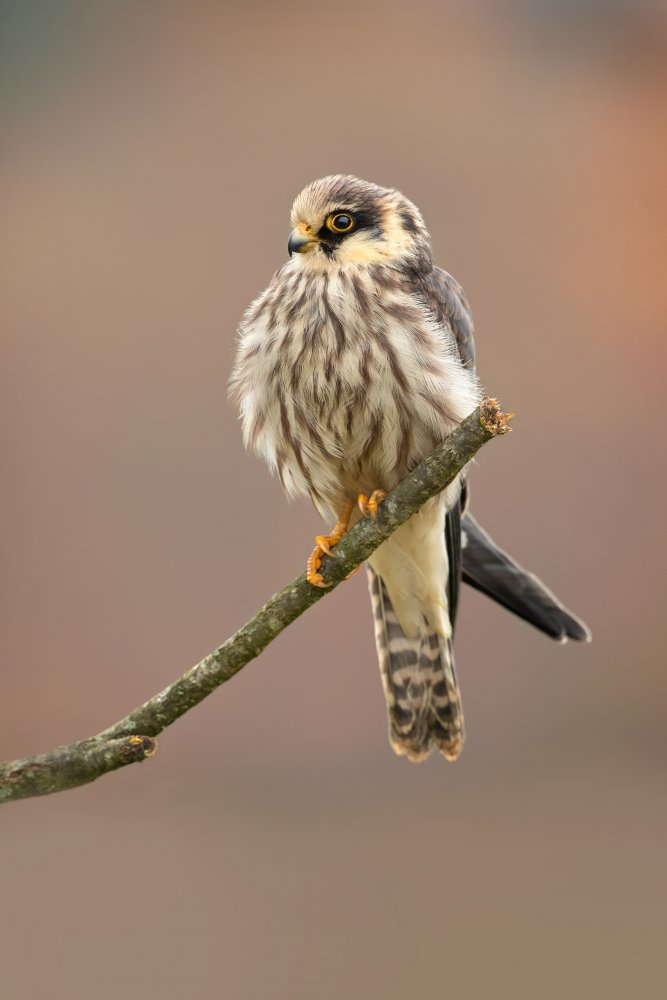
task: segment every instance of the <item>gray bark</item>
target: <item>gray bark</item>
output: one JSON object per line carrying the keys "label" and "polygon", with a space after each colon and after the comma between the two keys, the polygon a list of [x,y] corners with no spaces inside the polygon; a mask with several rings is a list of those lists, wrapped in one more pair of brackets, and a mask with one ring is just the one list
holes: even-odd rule
{"label": "gray bark", "polygon": [[352,528],[336,547],[332,556],[323,558],[321,572],[329,587],[322,589],[309,585],[303,573],[270,599],[256,615],[218,648],[159,693],[116,723],[97,735],[37,756],[0,764],[0,803],[70,789],[92,781],[106,773],[154,755],[157,749],[156,736],[232,677],[261,652],[284,629],[311,606],[330,593],[398,527],[453,480],[486,441],[509,431],[509,415],[502,414],[496,400],[486,399],[454,432],[450,437],[411,472],[382,502],[376,520],[364,519]]}

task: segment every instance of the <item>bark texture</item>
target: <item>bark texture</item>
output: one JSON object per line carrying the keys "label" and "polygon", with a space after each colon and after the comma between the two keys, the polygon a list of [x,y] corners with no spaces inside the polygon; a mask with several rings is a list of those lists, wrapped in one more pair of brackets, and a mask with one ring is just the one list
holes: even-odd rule
{"label": "bark texture", "polygon": [[153,756],[157,749],[157,735],[227,681],[264,650],[269,643],[293,621],[334,589],[382,543],[401,524],[452,481],[485,442],[510,430],[508,422],[511,415],[503,414],[495,400],[487,399],[461,423],[447,441],[428,456],[383,500],[376,520],[363,519],[342,539],[331,556],[323,559],[321,572],[329,587],[322,589],[310,586],[303,573],[270,599],[256,615],[220,646],[170,685],[119,721],[97,735],[37,756],[0,764],[0,803],[70,789],[87,783],[106,773]]}

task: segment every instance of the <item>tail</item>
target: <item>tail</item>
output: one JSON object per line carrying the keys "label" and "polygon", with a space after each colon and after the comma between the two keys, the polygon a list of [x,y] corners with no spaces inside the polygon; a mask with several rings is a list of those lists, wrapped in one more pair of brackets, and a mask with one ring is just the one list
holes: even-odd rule
{"label": "tail", "polygon": [[590,641],[591,633],[587,625],[564,606],[539,578],[525,569],[499,547],[474,519],[470,512],[466,510],[461,521],[463,581],[480,591],[559,642],[565,642],[569,639],[577,641]]}
{"label": "tail", "polygon": [[376,643],[388,714],[390,743],[397,754],[406,756],[413,761],[424,760],[435,746],[448,760],[455,761],[461,751],[464,739],[464,724],[459,691],[455,671],[451,639],[440,636],[425,624],[422,632],[414,639],[407,636],[399,623],[382,580],[369,565],[368,572],[370,593],[374,616]]}

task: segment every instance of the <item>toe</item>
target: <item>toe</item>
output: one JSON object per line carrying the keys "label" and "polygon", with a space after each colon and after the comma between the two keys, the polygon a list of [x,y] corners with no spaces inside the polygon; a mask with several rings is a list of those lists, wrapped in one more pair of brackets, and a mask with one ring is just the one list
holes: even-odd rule
{"label": "toe", "polygon": [[386,497],[385,491],[381,490],[375,490],[372,494],[368,501],[368,510],[372,519],[377,520],[377,513],[379,506]]}
{"label": "toe", "polygon": [[316,544],[320,550],[321,549],[323,553],[325,553],[330,556],[332,555],[331,548],[335,541],[329,536],[325,536],[319,535],[315,537]]}
{"label": "toe", "polygon": [[307,582],[316,587],[325,588],[331,585],[325,582],[319,570],[321,563],[322,556],[325,550],[318,544],[309,558],[307,562],[306,576]]}

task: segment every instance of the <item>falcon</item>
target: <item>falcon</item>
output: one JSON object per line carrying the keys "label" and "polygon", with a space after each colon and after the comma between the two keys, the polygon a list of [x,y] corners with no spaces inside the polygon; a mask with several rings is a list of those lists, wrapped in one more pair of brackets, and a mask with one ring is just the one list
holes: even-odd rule
{"label": "falcon", "polygon": [[[327,535],[317,535],[306,575],[312,586],[326,586],[319,569],[321,560],[360,516],[374,517],[385,494],[452,432],[483,398],[476,373],[472,315],[460,284],[433,263],[431,239],[418,208],[399,192],[343,174],[313,181],[297,197],[292,208],[289,258],[243,316],[230,388],[239,405],[245,446],[265,460],[289,496],[308,495],[322,516],[336,523]],[[464,724],[452,646],[461,580],[468,583],[558,641],[590,639],[590,631],[541,582],[496,545],[467,509],[467,470],[391,535],[367,561],[378,655],[388,714],[390,743],[395,751],[413,761],[422,760],[435,748],[451,761],[458,758],[464,740]]]}

